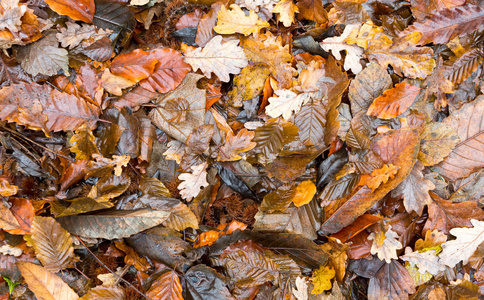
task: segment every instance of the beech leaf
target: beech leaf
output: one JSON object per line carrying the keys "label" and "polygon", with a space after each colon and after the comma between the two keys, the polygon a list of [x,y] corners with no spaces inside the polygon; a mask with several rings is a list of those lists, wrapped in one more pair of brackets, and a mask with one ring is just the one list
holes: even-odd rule
{"label": "beech leaf", "polygon": [[95,5],[94,0],[47,0],[45,1],[51,9],[61,15],[66,15],[75,20],[79,20],[88,23],[92,23],[95,11]]}
{"label": "beech leaf", "polygon": [[152,283],[151,288],[147,291],[146,295],[152,299],[167,300],[183,300],[182,291],[182,286],[179,278],[175,271],[169,271],[162,275]]}

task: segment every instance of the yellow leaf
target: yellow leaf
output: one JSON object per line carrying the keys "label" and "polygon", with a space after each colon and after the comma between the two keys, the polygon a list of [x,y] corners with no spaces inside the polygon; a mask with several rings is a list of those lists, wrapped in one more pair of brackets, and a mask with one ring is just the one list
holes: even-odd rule
{"label": "yellow leaf", "polygon": [[95,143],[95,138],[92,132],[86,123],[85,123],[75,131],[75,134],[71,137],[70,142],[72,145],[70,151],[76,154],[76,160],[92,160],[92,154],[99,154],[97,147]]}
{"label": "yellow leaf", "polygon": [[333,268],[331,267],[326,266],[322,266],[317,270],[313,271],[313,275],[310,279],[314,286],[313,290],[310,293],[316,295],[322,293],[323,291],[330,290],[332,286],[331,279],[335,277],[335,272]]}
{"label": "yellow leaf", "polygon": [[252,9],[249,13],[249,16],[246,16],[242,9],[237,5],[233,4],[230,6],[231,10],[227,10],[223,5],[217,16],[218,20],[217,24],[214,28],[215,32],[222,34],[228,34],[239,33],[243,34],[247,36],[253,33],[257,37],[261,29],[265,28],[270,26],[268,22],[260,20],[257,15]]}
{"label": "yellow leaf", "polygon": [[383,32],[383,28],[375,25],[370,21],[365,23],[360,27],[354,28],[349,35],[345,40],[347,44],[352,45],[350,44],[355,44],[367,50],[369,41],[376,39],[379,39],[379,33]]}
{"label": "yellow leaf", "polygon": [[298,7],[294,4],[292,0],[281,0],[281,1],[277,3],[273,10],[273,13],[279,13],[279,21],[282,22],[285,27],[290,27],[293,22],[294,24],[295,18],[295,13],[298,13],[299,11]]}
{"label": "yellow leaf", "polygon": [[299,184],[296,188],[294,196],[292,200],[296,207],[300,207],[301,206],[309,203],[313,198],[316,192],[316,188],[315,184],[311,181],[307,180]]}

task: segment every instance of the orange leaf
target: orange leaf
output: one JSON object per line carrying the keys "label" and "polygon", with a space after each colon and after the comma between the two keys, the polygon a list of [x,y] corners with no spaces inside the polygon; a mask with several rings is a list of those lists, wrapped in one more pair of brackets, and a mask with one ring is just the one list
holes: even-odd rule
{"label": "orange leaf", "polygon": [[391,119],[396,117],[401,114],[410,107],[417,97],[420,91],[418,87],[403,82],[395,85],[395,87],[391,89],[385,91],[383,95],[375,99],[367,111],[367,115],[377,117],[383,119]]}
{"label": "orange leaf", "polygon": [[390,178],[391,180],[401,167],[394,166],[393,164],[385,164],[382,168],[376,169],[372,171],[371,176],[366,182],[367,186],[372,189],[373,193],[382,183],[386,183]]}
{"label": "orange leaf", "polygon": [[156,65],[158,61],[154,55],[145,51],[140,49],[136,49],[128,53],[121,54],[114,58],[111,64],[110,71],[115,75],[120,76],[124,78],[134,82],[138,82],[143,79],[148,78],[154,71]]}
{"label": "orange leaf", "polygon": [[19,225],[19,229],[6,230],[12,234],[26,234],[30,233],[31,229],[32,222],[35,215],[35,210],[33,206],[29,200],[24,198],[14,198],[12,201],[12,206],[10,210],[15,218],[17,219]]}
{"label": "orange leaf", "polygon": [[160,276],[155,282],[154,281],[149,291],[148,289],[147,295],[150,299],[157,300],[183,300],[182,291],[182,287],[178,276],[175,271],[170,271]]}
{"label": "orange leaf", "polygon": [[183,61],[183,56],[178,52],[172,49],[156,49],[150,54],[159,61],[155,66],[153,74],[139,83],[144,88],[152,92],[165,93],[175,89],[182,81],[191,69],[190,65],[189,65]]}
{"label": "orange leaf", "polygon": [[301,183],[296,187],[294,196],[292,200],[295,206],[298,207],[309,203],[313,198],[316,192],[316,187],[315,185],[312,181],[308,180]]}
{"label": "orange leaf", "polygon": [[94,0],[45,0],[51,9],[61,15],[66,15],[75,20],[79,20],[88,23],[92,23],[95,11],[95,4]]}

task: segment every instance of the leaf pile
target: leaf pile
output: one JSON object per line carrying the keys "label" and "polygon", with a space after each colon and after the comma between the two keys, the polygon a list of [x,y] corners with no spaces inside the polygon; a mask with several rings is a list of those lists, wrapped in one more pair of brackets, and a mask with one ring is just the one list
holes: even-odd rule
{"label": "leaf pile", "polygon": [[152,299],[481,299],[484,294],[484,105],[483,85],[484,3],[476,0],[358,0],[163,0],[0,0],[0,299]]}

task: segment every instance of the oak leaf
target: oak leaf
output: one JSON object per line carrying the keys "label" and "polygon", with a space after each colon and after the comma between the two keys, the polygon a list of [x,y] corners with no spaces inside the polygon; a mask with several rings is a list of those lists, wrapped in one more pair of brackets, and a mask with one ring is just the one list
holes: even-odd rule
{"label": "oak leaf", "polygon": [[406,111],[413,103],[417,97],[420,92],[420,88],[403,82],[395,85],[395,87],[389,90],[386,90],[382,95],[375,99],[368,109],[367,115],[377,117],[383,119],[391,119],[396,117]]}
{"label": "oak leaf", "polygon": [[394,175],[397,173],[400,168],[400,167],[395,166],[392,164],[386,165],[388,164],[384,164],[382,168],[376,169],[374,169],[370,175],[370,178],[363,182],[371,189],[373,193],[382,183],[386,183],[389,179],[393,179]]}
{"label": "oak leaf", "polygon": [[295,296],[297,300],[308,300],[308,286],[305,277],[298,276],[295,281],[295,288],[292,288],[292,292],[294,296]]}
{"label": "oak leaf", "polygon": [[16,194],[18,190],[18,187],[14,185],[10,184],[10,183],[7,179],[2,176],[0,176],[0,196],[6,197],[11,196]]}
{"label": "oak leaf", "polygon": [[452,268],[462,260],[465,265],[477,249],[480,244],[484,242],[484,222],[473,219],[471,219],[470,224],[474,227],[470,228],[453,228],[449,232],[457,238],[454,240],[448,241],[442,244],[442,252],[439,256],[442,263]]}
{"label": "oak leaf", "polygon": [[397,233],[392,230],[390,225],[386,231],[380,230],[377,233],[373,232],[368,236],[368,240],[373,240],[371,250],[371,254],[377,254],[380,260],[385,260],[386,263],[390,263],[392,259],[398,259],[397,253],[396,251],[402,248],[402,244],[398,241],[398,237]]}
{"label": "oak leaf", "polygon": [[407,261],[413,266],[417,266],[418,270],[421,274],[425,274],[427,272],[433,275],[436,275],[445,270],[445,266],[440,262],[435,250],[428,250],[423,252],[417,251],[412,251],[410,247],[407,247],[405,251],[405,255],[401,256],[401,260]]}
{"label": "oak leaf", "polygon": [[92,154],[98,154],[99,152],[95,143],[95,138],[91,131],[87,125],[88,124],[84,124],[76,130],[75,133],[71,138],[69,142],[72,144],[70,151],[76,154],[76,160],[89,160],[92,158]]}
{"label": "oak leaf", "polygon": [[117,286],[105,286],[101,285],[93,288],[88,291],[87,294],[80,298],[82,300],[120,300],[125,299],[125,293],[123,289],[121,287]]}
{"label": "oak leaf", "polygon": [[196,197],[199,193],[202,187],[205,187],[209,185],[206,179],[207,175],[206,169],[208,164],[206,162],[199,165],[191,167],[193,173],[181,173],[178,177],[182,182],[177,186],[183,199],[189,201]]}
{"label": "oak leaf", "polygon": [[435,185],[429,180],[424,178],[422,171],[424,168],[423,164],[419,161],[417,161],[408,177],[404,179],[404,181],[391,192],[393,197],[402,195],[404,200],[404,204],[406,211],[410,213],[414,211],[419,215],[421,215],[425,205],[428,205],[432,203],[429,193],[429,191],[435,189]]}
{"label": "oak leaf", "polygon": [[218,20],[217,25],[213,28],[216,33],[223,34],[227,34],[240,33],[246,36],[253,34],[256,38],[258,35],[260,30],[264,28],[269,27],[269,23],[265,21],[260,20],[258,16],[252,9],[247,17],[245,14],[237,4],[230,5],[231,10],[227,10],[223,5],[217,15]]}
{"label": "oak leaf", "polygon": [[225,143],[220,147],[218,157],[218,161],[234,161],[239,160],[242,158],[239,154],[246,152],[253,149],[257,144],[251,140],[255,137],[255,133],[244,128],[243,127],[235,136],[232,131],[227,132],[225,139]]}
{"label": "oak leaf", "polygon": [[310,279],[314,286],[313,291],[312,289],[311,294],[316,295],[321,294],[323,291],[330,290],[332,286],[331,281],[331,279],[335,277],[335,272],[333,268],[332,267],[324,266],[320,266],[320,268],[316,270],[314,270],[311,278]]}
{"label": "oak leaf", "polygon": [[295,19],[295,13],[299,13],[299,9],[294,3],[292,0],[282,0],[277,3],[272,12],[275,13],[279,13],[279,21],[282,22],[285,27],[289,27],[294,23]]}
{"label": "oak leaf", "polygon": [[346,55],[344,64],[344,68],[346,71],[351,70],[355,75],[362,71],[362,66],[360,60],[363,54],[363,49],[356,45],[350,45],[345,42],[345,40],[356,27],[361,25],[351,24],[346,26],[341,36],[328,38],[322,41],[320,44],[323,49],[327,51],[330,51],[337,60],[341,60],[342,59],[340,51],[346,51]]}
{"label": "oak leaf", "polygon": [[0,6],[3,8],[0,13],[0,30],[8,30],[13,33],[18,32],[21,27],[22,21],[21,19],[27,10],[27,5],[23,4],[19,6],[19,0],[15,0],[13,1],[2,1]]}
{"label": "oak leaf", "polygon": [[248,65],[248,61],[241,47],[236,45],[240,42],[237,40],[233,40],[222,42],[222,36],[217,35],[208,42],[203,49],[200,47],[190,52],[185,55],[185,62],[191,65],[194,71],[201,70],[206,77],[211,78],[212,71],[222,82],[228,82],[230,79],[229,74],[239,74],[242,68]]}

